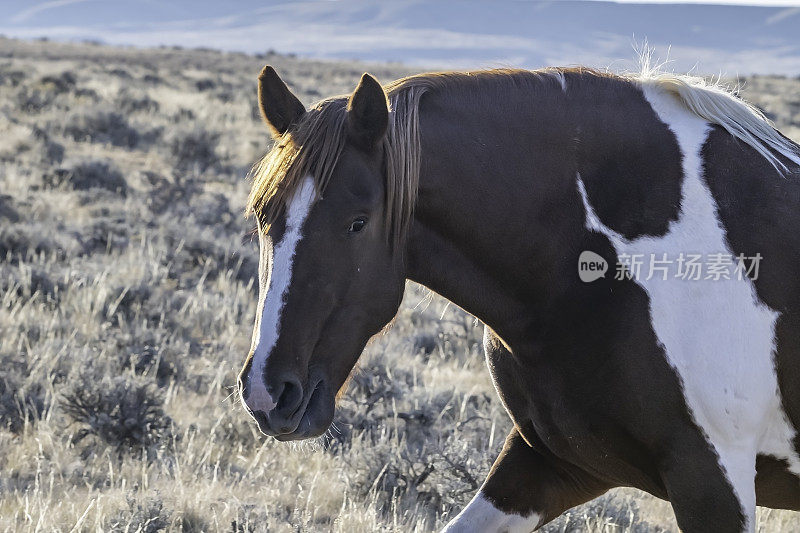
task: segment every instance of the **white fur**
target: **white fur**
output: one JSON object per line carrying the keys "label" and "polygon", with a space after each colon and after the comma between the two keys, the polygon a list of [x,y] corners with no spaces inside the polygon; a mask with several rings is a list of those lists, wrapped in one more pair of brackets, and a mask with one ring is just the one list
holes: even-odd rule
{"label": "white fur", "polygon": [[563,71],[555,69],[550,72],[552,76],[556,78],[560,85],[563,92],[566,93],[567,89],[566,77]]}
{"label": "white fur", "polygon": [[771,150],[781,154],[796,164],[800,164],[800,153],[795,145],[776,131],[771,121],[756,107],[736,97],[730,90],[718,83],[708,82],[703,78],[666,73],[650,67],[648,58],[644,58],[642,72],[634,78],[644,89],[668,93],[681,100],[684,106],[698,116],[711,123],[722,126],[727,132],[752,147],[766,159],[779,171],[787,171],[787,167],[773,154]]}
{"label": "white fur", "polygon": [[[793,472],[800,475],[800,460],[790,444],[794,433],[781,406],[774,361],[774,329],[778,314],[758,300],[752,281],[732,276],[730,280],[684,280],[676,278],[677,264],[668,265],[667,281],[657,274],[648,280],[644,273],[635,281],[648,292],[653,327],[669,362],[681,379],[685,398],[692,415],[719,457],[719,462],[741,503],[746,520],[745,531],[753,531],[755,526],[755,461],[757,453],[769,454],[788,461]],[[604,225],[594,213],[579,175],[577,183],[587,211],[587,227],[608,236],[618,254],[654,254],[660,259],[664,253],[673,260],[681,253],[730,253],[714,200],[702,177],[701,150],[710,127],[704,120],[688,110],[677,98],[655,86],[644,85],[645,96],[659,116],[675,134],[682,152],[684,177],[680,215],[663,237],[644,237],[629,241]]]}
{"label": "white fur", "polygon": [[266,295],[262,295],[262,305],[257,317],[254,341],[253,358],[248,378],[248,395],[244,402],[252,410],[268,413],[275,407],[276,403],[267,390],[262,378],[266,362],[278,339],[281,317],[286,296],[291,282],[293,262],[298,243],[302,238],[302,227],[307,217],[314,199],[315,189],[312,178],[307,176],[287,207],[286,228],[280,242],[275,245],[272,252],[271,268]]}
{"label": "white fur", "polygon": [[[441,533],[530,533],[537,527],[541,518],[536,512],[526,516],[505,513],[496,508],[492,503],[483,496],[482,491],[479,491],[465,508],[445,526]],[[513,491],[513,486],[508,488]]]}

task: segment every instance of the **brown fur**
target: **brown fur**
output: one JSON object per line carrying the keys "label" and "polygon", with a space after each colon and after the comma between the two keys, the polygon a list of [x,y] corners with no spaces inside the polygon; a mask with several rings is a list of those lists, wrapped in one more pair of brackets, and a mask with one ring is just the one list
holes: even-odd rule
{"label": "brown fur", "polygon": [[[323,194],[347,139],[346,127],[347,96],[337,96],[322,101],[313,106],[291,129],[278,136],[272,149],[251,170],[253,183],[247,204],[247,215],[255,215],[265,230],[279,215],[303,179],[309,175],[313,176],[318,196]],[[388,132],[383,146],[386,168],[386,198],[389,220],[387,225],[395,244],[399,243],[408,226],[414,208],[420,169],[419,105],[422,95],[432,90],[437,90],[471,81],[478,82],[493,78],[504,85],[537,82],[543,78],[560,79],[569,69],[550,68],[537,71],[507,69],[467,72],[441,72],[421,74],[400,79],[384,86],[391,110]],[[588,74],[601,76],[606,74],[588,69],[579,69]]]}

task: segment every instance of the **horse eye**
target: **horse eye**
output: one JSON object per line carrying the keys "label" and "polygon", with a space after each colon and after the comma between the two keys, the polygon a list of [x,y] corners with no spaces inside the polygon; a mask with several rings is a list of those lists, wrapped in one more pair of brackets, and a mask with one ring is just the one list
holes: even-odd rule
{"label": "horse eye", "polygon": [[353,233],[360,232],[364,227],[366,223],[366,217],[359,217],[353,220],[348,230],[349,233]]}

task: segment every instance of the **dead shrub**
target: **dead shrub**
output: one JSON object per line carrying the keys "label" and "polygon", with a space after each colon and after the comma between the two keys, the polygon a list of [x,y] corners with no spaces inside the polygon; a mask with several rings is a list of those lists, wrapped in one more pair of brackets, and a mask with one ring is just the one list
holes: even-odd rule
{"label": "dead shrub", "polygon": [[167,147],[174,162],[177,167],[184,170],[195,169],[201,172],[219,164],[219,158],[217,154],[217,148],[220,134],[200,128],[186,130],[179,130],[172,133],[167,140]]}
{"label": "dead shrub", "polygon": [[13,433],[19,433],[25,425],[26,421],[34,423],[40,419],[45,409],[45,388],[43,384],[26,376],[27,364],[17,359],[16,364],[7,357],[3,357],[0,372],[0,425]]}
{"label": "dead shrub", "polygon": [[127,183],[121,172],[112,162],[105,160],[90,160],[88,161],[80,162],[70,167],[57,169],[44,175],[43,182],[46,187],[55,188],[64,186],[74,190],[104,189],[126,197],[128,189]]}
{"label": "dead shrub", "polygon": [[73,114],[68,120],[63,131],[65,135],[79,142],[89,142],[113,145],[130,149],[136,147],[140,140],[140,133],[128,123],[127,119],[119,113],[108,111],[92,111],[94,112]]}
{"label": "dead shrub", "polygon": [[73,377],[63,394],[62,409],[79,427],[76,437],[77,443],[92,434],[110,445],[119,449],[142,448],[157,444],[170,435],[171,421],[163,409],[163,395],[151,381],[141,376],[126,375],[111,377],[106,375],[99,380],[91,368]]}

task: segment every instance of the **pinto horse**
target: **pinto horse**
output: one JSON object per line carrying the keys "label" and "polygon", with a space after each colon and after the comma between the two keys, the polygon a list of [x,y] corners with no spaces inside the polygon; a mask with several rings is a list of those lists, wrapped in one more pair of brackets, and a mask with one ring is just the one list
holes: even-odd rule
{"label": "pinto horse", "polygon": [[[694,78],[654,72],[617,76],[587,69],[504,70],[416,75],[383,86],[366,73],[352,95],[328,99],[307,110],[269,65],[259,74],[259,106],[276,144],[254,169],[248,211],[257,218],[260,247],[260,293],[251,351],[238,380],[243,402],[263,433],[284,441],[319,436],[331,425],[336,399],[368,340],[395,317],[408,278],[434,290],[484,322],[486,360],[499,395],[515,425],[484,484],[469,505],[447,525],[446,531],[530,531],[615,486],[633,486],[671,502],[680,528],[688,532],[754,531],[756,505],[800,511],[800,276],[800,147],[780,134],[758,110],[722,88]],[[636,257],[652,260],[649,268],[637,269]]]}

